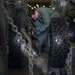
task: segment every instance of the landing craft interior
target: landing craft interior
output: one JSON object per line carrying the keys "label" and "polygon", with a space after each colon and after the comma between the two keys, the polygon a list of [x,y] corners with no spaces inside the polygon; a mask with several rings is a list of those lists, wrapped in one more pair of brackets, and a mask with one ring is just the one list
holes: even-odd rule
{"label": "landing craft interior", "polygon": [[[75,75],[75,0],[0,0],[0,75]],[[34,21],[33,21],[29,15],[29,10],[39,9],[40,8],[44,8],[42,9],[48,8],[55,12],[53,12],[50,16],[50,17],[55,16],[52,18],[50,18],[49,28],[45,29],[49,31],[44,35],[45,31],[42,32],[41,33],[36,30],[42,28],[40,27],[47,28],[42,26],[39,25],[39,23],[37,27]],[[54,17],[56,16],[56,12],[55,11],[57,11],[60,15],[60,17]],[[42,12],[45,17],[46,12]],[[44,22],[40,20],[40,21],[43,25]],[[49,16],[46,16],[43,20],[47,18]],[[43,42],[42,40],[46,37],[46,38]],[[43,16],[43,15],[39,15],[42,16]],[[38,47],[37,45],[38,42]],[[42,31],[42,29],[40,30]],[[41,36],[43,37],[40,37]]]}

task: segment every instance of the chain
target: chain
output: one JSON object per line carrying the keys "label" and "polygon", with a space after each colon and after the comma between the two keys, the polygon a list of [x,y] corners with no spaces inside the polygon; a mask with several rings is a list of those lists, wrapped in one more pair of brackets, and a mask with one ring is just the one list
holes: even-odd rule
{"label": "chain", "polygon": [[33,75],[33,55],[31,50],[27,45],[26,47],[26,42],[23,38],[22,40],[22,34],[18,31],[18,27],[15,25],[14,24],[13,20],[9,15],[8,11],[6,10],[4,6],[2,6],[2,10],[7,19],[8,23],[11,25],[12,29],[16,34],[17,38],[18,36],[20,40],[20,44],[25,46],[23,47],[25,48],[20,48],[26,50],[27,50],[29,61],[29,75]]}
{"label": "chain", "polygon": [[[32,53],[28,51],[29,59],[29,75],[33,75],[33,54],[30,54]],[[28,50],[30,50],[29,46],[27,49]]]}
{"label": "chain", "polygon": [[[73,47],[71,45],[70,50],[68,54],[68,56],[66,60],[66,64],[65,69],[67,73],[67,75],[71,75],[72,73],[72,53]],[[70,21],[70,20],[67,16],[66,21],[68,27],[69,27]]]}
{"label": "chain", "polygon": [[65,70],[66,70],[68,75],[71,75],[72,73],[72,54],[73,46],[72,48],[71,46],[70,51],[68,54],[68,58],[66,60],[66,65]]}

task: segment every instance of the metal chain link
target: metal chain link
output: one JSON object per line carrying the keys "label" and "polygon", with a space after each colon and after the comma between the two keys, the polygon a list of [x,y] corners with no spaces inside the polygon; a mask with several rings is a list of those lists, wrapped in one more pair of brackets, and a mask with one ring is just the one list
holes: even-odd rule
{"label": "metal chain link", "polygon": [[72,56],[73,46],[72,48],[71,46],[70,51],[68,54],[68,58],[66,60],[66,65],[65,69],[68,75],[71,75],[72,73]]}
{"label": "metal chain link", "polygon": [[[28,51],[29,59],[29,75],[33,75],[33,54],[29,51]],[[28,46],[27,50],[30,50],[31,50]]]}
{"label": "metal chain link", "polygon": [[[10,25],[11,25],[12,29],[16,34],[16,36],[18,36],[20,40],[20,44],[23,45],[25,45],[24,49],[27,50],[28,55],[29,57],[28,56],[29,60],[29,75],[33,75],[33,54],[30,48],[26,46],[26,45],[25,41],[26,42],[23,38],[22,40],[22,34],[18,31],[18,27],[15,25],[14,24],[13,20],[9,15],[8,11],[6,10],[4,6],[3,5],[2,10],[3,12],[6,17],[7,20]],[[22,49],[22,48],[21,47],[21,49]]]}
{"label": "metal chain link", "polygon": [[[72,73],[72,55],[73,47],[71,45],[70,50],[68,54],[68,58],[67,56],[66,63],[65,70],[67,73],[67,75],[71,75]],[[67,16],[67,18],[65,18],[67,25],[69,28],[70,20]]]}

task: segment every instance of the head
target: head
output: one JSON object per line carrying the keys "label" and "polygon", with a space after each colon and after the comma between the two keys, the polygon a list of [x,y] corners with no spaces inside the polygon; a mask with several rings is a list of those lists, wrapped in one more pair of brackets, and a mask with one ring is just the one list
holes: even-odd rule
{"label": "head", "polygon": [[36,20],[38,18],[39,14],[37,10],[35,9],[30,9],[29,12],[29,17],[33,19],[34,20]]}

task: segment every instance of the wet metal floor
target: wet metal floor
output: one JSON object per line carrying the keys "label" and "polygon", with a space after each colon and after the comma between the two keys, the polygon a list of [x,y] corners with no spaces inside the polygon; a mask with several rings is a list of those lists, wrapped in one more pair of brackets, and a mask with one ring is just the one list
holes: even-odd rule
{"label": "wet metal floor", "polygon": [[[9,74],[7,75],[28,75],[29,71],[28,72],[28,68],[19,68],[17,69],[11,69],[9,70]],[[42,74],[36,67],[34,70],[34,75],[42,75]],[[73,75],[75,75],[75,69],[72,74]]]}
{"label": "wet metal floor", "polygon": [[[22,68],[20,69],[11,69],[9,70],[9,74],[7,75],[28,75],[29,71],[28,72],[28,68]],[[34,74],[35,75],[42,75],[35,67]]]}

